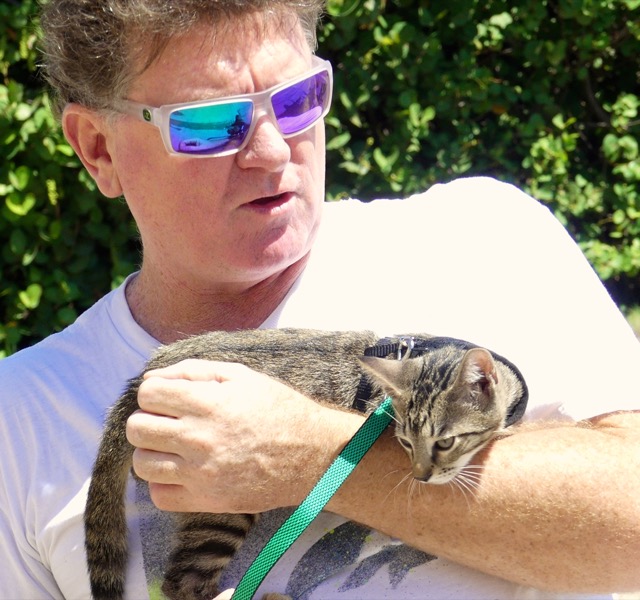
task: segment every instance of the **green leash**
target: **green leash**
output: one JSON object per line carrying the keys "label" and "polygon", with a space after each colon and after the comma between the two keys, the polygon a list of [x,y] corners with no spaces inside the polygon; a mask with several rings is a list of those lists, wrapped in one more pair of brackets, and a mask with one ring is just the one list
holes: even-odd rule
{"label": "green leash", "polygon": [[271,538],[251,565],[239,583],[231,600],[250,600],[268,573],[279,559],[316,517],[343,483],[393,418],[393,410],[390,397],[387,397],[379,407],[369,416],[300,505],[280,527]]}

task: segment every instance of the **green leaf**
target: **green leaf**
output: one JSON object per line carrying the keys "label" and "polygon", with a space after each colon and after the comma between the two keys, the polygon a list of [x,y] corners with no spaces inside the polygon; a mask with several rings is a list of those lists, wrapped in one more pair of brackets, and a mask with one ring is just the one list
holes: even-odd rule
{"label": "green leaf", "polygon": [[14,214],[20,216],[26,216],[36,204],[36,198],[34,194],[28,193],[23,195],[13,192],[6,197],[5,202],[8,209]]}
{"label": "green leaf", "polygon": [[513,18],[510,13],[506,12],[502,12],[504,13],[497,14],[490,17],[489,22],[493,25],[500,28],[500,29],[504,29],[513,23]]}
{"label": "green leaf", "polygon": [[45,185],[46,183],[47,195],[48,199],[51,205],[57,206],[58,202],[59,194],[58,192],[56,180],[51,178],[46,180]]}
{"label": "green leaf", "polygon": [[14,118],[18,121],[26,121],[31,115],[33,111],[31,106],[25,103],[19,103],[14,113]]}
{"label": "green leaf", "polygon": [[18,228],[14,228],[11,233],[9,239],[9,247],[12,253],[16,256],[22,256],[26,248],[27,242],[27,238],[25,234],[22,230]]}
{"label": "green leaf", "polygon": [[73,149],[70,145],[63,143],[62,144],[58,144],[56,147],[56,151],[65,156],[70,157],[74,156],[75,154],[74,150]]}
{"label": "green leaf", "polygon": [[19,292],[18,296],[21,303],[29,310],[33,310],[39,306],[43,291],[41,285],[33,283],[29,285],[26,290]]}
{"label": "green leaf", "polygon": [[610,133],[605,136],[602,142],[602,148],[603,152],[608,159],[614,161],[618,155],[619,147],[618,137],[614,134]]}
{"label": "green leaf", "polygon": [[31,175],[31,170],[23,165],[18,167],[15,171],[10,171],[8,175],[9,181],[14,188],[19,191],[23,191],[27,186],[29,182]]}
{"label": "green leaf", "polygon": [[38,247],[36,246],[30,250],[26,250],[22,256],[21,265],[24,267],[30,266],[38,255]]}
{"label": "green leaf", "polygon": [[326,149],[329,151],[336,150],[345,146],[349,142],[351,138],[351,134],[348,132],[344,132],[329,139],[326,144]]}
{"label": "green leaf", "polygon": [[63,325],[68,325],[74,322],[78,315],[74,308],[70,306],[67,306],[62,308],[58,311],[56,316]]}
{"label": "green leaf", "polygon": [[389,156],[385,156],[380,148],[375,148],[373,152],[373,158],[376,163],[383,173],[388,173],[396,162],[399,156],[399,150],[395,148]]}

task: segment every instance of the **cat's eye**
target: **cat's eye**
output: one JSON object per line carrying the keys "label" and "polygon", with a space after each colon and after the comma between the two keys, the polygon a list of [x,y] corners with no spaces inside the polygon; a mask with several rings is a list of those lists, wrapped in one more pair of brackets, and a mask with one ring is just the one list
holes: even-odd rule
{"label": "cat's eye", "polygon": [[407,439],[399,437],[397,438],[399,442],[406,451],[411,452],[412,450],[412,445]]}
{"label": "cat's eye", "polygon": [[449,438],[444,438],[437,441],[435,443],[436,448],[440,450],[446,450],[451,449],[455,441],[455,437],[447,437]]}

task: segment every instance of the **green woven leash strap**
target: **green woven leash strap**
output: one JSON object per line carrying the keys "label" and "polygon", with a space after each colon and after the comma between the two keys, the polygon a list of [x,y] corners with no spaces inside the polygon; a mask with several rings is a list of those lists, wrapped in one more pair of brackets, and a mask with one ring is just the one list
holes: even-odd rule
{"label": "green woven leash strap", "polygon": [[392,401],[388,396],[374,413],[369,416],[300,505],[274,534],[251,565],[239,583],[231,600],[251,600],[255,592],[273,566],[322,510],[387,426],[393,417]]}

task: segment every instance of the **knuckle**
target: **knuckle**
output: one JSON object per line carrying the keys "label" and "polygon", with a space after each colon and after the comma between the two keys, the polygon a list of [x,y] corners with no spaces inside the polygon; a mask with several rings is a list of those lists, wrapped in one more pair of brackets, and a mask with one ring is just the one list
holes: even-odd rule
{"label": "knuckle", "polygon": [[145,452],[140,449],[136,448],[132,455],[132,466],[133,470],[137,476],[143,479],[147,480],[149,475],[148,471],[146,467],[147,463],[144,459],[143,454]]}
{"label": "knuckle", "polygon": [[140,440],[140,431],[138,422],[140,413],[140,411],[135,411],[127,420],[125,427],[125,431],[127,440],[133,445],[137,445]]}
{"label": "knuckle", "polygon": [[152,376],[142,381],[138,389],[137,394],[138,405],[142,408],[149,404],[154,397],[157,396],[162,387],[162,383],[160,378]]}

